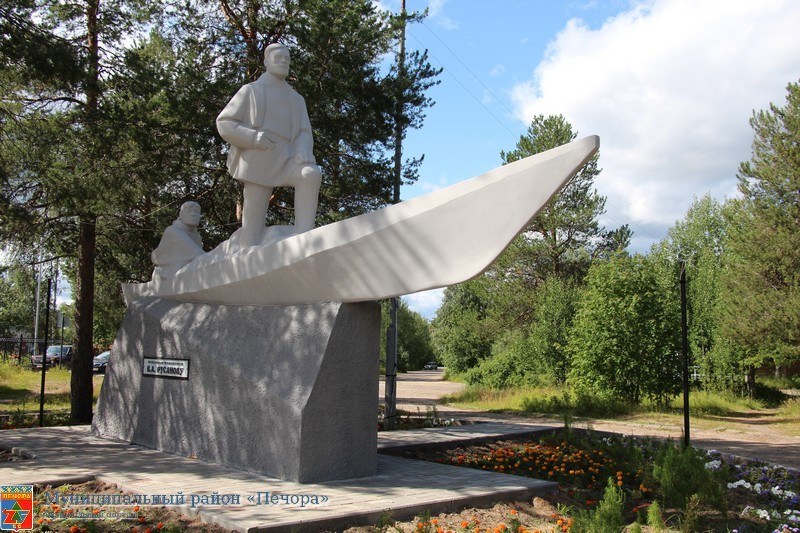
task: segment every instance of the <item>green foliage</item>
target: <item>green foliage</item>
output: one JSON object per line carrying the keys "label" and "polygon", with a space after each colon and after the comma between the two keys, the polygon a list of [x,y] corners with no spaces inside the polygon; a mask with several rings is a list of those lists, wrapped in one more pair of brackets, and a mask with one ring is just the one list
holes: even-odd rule
{"label": "green foliage", "polygon": [[553,277],[545,280],[535,293],[535,310],[528,334],[528,343],[530,347],[529,366],[534,367],[536,373],[543,375],[546,382],[565,383],[571,367],[570,351],[566,350],[579,296],[579,290],[575,282],[565,278]]}
{"label": "green foliage", "polygon": [[614,396],[626,402],[637,404],[645,398],[663,404],[680,390],[679,326],[675,298],[669,293],[678,294],[663,276],[659,276],[651,261],[641,256],[630,257],[618,255],[605,262],[594,263],[587,277],[587,286],[579,302],[569,346],[572,357],[572,368],[569,379],[576,388]]}
{"label": "green foliage", "polygon": [[[569,371],[570,359],[566,346],[580,284],[591,262],[606,257],[613,250],[622,250],[628,243],[630,234],[626,227],[607,233],[599,226],[598,219],[604,211],[605,199],[594,190],[594,181],[599,173],[597,158],[592,158],[572,180],[536,217],[489,268],[483,276],[448,290],[434,324],[434,346],[449,369],[459,373],[472,369],[468,377],[471,383],[483,383],[498,387],[516,386],[542,381],[564,382]],[[577,135],[564,116],[535,117],[513,151],[500,153],[504,164],[551,149],[574,140]]]}
{"label": "green foliage", "polygon": [[6,266],[0,265],[0,322],[0,336],[7,337],[21,334],[32,335],[35,312],[35,302],[36,282],[34,269],[28,266],[14,262]]}
{"label": "green foliage", "polygon": [[691,533],[695,532],[700,524],[698,523],[700,510],[702,501],[698,494],[693,494],[687,503],[686,508],[681,521],[681,533]]}
{"label": "green foliage", "polygon": [[653,468],[653,475],[660,485],[665,505],[686,509],[693,495],[697,495],[703,502],[713,506],[722,511],[726,505],[725,494],[722,484],[715,477],[712,471],[705,468],[705,462],[701,453],[693,448],[679,448],[671,442],[666,442],[659,450],[656,456]]}
{"label": "green foliage", "polygon": [[442,304],[439,309],[433,322],[433,335],[434,349],[438,360],[448,368],[448,372],[462,373],[475,366],[489,354],[492,336],[486,317],[488,299],[482,292],[480,284],[474,280],[446,288]]}
{"label": "green foliage", "polygon": [[717,311],[720,290],[719,283],[727,224],[723,215],[723,206],[707,194],[700,199],[696,198],[683,219],[670,228],[666,237],[652,248],[650,255],[665,272],[675,271],[678,258],[686,262],[686,280],[689,351],[695,364],[700,368],[704,386],[722,390],[730,390],[730,378],[739,373],[737,369],[731,368],[731,363],[738,360],[723,355],[725,341],[719,337]]}
{"label": "green foliage", "polygon": [[[766,405],[762,402],[750,397],[739,395],[729,390],[727,391],[693,390],[690,394],[690,407],[691,415],[700,417],[707,416],[735,416],[747,411],[764,409]],[[677,411],[682,411],[683,399],[680,395],[670,403],[670,407]]]}
{"label": "green foliage", "polygon": [[386,531],[390,528],[394,527],[396,521],[394,518],[391,510],[385,510],[381,515],[379,521],[375,524],[374,530],[381,532]]}
{"label": "green foliage", "polygon": [[497,338],[491,347],[491,355],[481,361],[478,365],[468,370],[465,375],[467,383],[473,385],[482,385],[493,388],[500,389],[517,386],[537,384],[537,377],[528,357],[528,340],[520,330],[511,330]]}
{"label": "green foliage", "polygon": [[647,510],[647,525],[654,531],[658,533],[664,531],[666,527],[661,507],[657,501],[653,501]]}
{"label": "green foliage", "polygon": [[[67,257],[66,270],[75,291],[76,362],[73,383],[84,422],[91,416],[90,350],[95,343],[106,345],[113,337],[123,310],[119,282],[148,280],[152,271],[149,255],[185,200],[198,200],[204,211],[200,231],[209,250],[235,230],[239,187],[225,171],[226,147],[214,130],[215,117],[240,84],[261,74],[263,49],[271,42],[285,41],[293,50],[292,84],[306,97],[315,130],[317,159],[326,174],[319,207],[323,222],[361,213],[387,203],[394,183],[392,152],[396,124],[412,128],[421,126],[424,109],[432,103],[423,93],[434,84],[438,71],[430,67],[424,53],[409,54],[403,72],[382,72],[386,54],[394,50],[397,22],[368,0],[324,0],[276,2],[228,1],[229,12],[215,4],[187,2],[161,13],[161,2],[110,0],[91,10],[86,2],[17,1],[0,9],[0,85],[4,96],[0,105],[0,236],[19,250],[37,249],[48,255]],[[288,222],[293,214],[286,190],[277,190],[269,222]],[[401,178],[407,183],[416,179],[417,159],[406,161]],[[416,346],[407,356],[429,358]],[[82,58],[75,57],[76,44],[81,43]],[[413,322],[406,330],[424,328]]]}
{"label": "green foliage", "polygon": [[633,409],[632,405],[618,399],[613,396],[595,393],[589,390],[579,390],[574,391],[564,390],[561,395],[554,395],[538,394],[526,396],[522,401],[522,411],[534,413],[550,413],[573,416],[596,417],[615,417],[631,413]]}
{"label": "green foliage", "polygon": [[583,533],[611,533],[620,532],[625,525],[624,511],[623,507],[625,499],[623,492],[615,483],[613,478],[609,478],[603,494],[603,498],[598,504],[597,508],[593,510],[579,510],[576,514],[572,530]]}
{"label": "green foliage", "polygon": [[[398,371],[405,372],[412,370],[421,370],[426,363],[435,359],[431,338],[430,324],[422,315],[410,309],[407,303],[401,299],[398,308]],[[390,300],[382,301],[381,331],[386,333],[390,320]],[[385,363],[385,343],[381,343],[381,360]]]}
{"label": "green foliage", "polygon": [[724,336],[743,348],[743,366],[758,366],[767,362],[784,365],[800,360],[800,197],[797,193],[800,185],[800,83],[790,83],[787,87],[786,105],[781,107],[772,103],[768,110],[753,113],[750,123],[754,131],[751,160],[740,165],[738,177],[742,198],[732,201],[725,214],[729,227],[722,282],[720,323]]}

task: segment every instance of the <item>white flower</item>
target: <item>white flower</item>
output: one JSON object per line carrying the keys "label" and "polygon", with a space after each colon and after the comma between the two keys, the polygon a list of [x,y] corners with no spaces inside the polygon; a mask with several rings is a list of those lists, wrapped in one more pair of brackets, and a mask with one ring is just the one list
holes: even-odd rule
{"label": "white flower", "polygon": [[714,460],[705,464],[705,468],[709,470],[715,470],[721,467],[721,461],[719,460]]}
{"label": "white flower", "polygon": [[783,490],[779,487],[781,486],[774,486],[771,490],[772,494],[778,496],[779,496],[783,494]]}
{"label": "white flower", "polygon": [[760,483],[756,483],[753,487],[753,491],[754,491],[760,494],[762,491],[762,486]]}
{"label": "white flower", "polygon": [[758,509],[757,511],[757,515],[761,518],[767,521],[770,517],[770,513],[767,511],[762,509]]}

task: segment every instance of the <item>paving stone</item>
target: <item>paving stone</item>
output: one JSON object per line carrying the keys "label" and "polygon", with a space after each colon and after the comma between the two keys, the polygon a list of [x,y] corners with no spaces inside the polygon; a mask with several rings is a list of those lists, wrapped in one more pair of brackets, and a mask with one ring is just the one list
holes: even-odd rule
{"label": "paving stone", "polygon": [[[13,484],[57,483],[62,480],[83,481],[94,478],[119,485],[123,490],[149,495],[175,494],[181,491],[187,498],[186,505],[175,507],[182,512],[236,531],[258,532],[311,531],[375,524],[388,509],[397,520],[428,510],[433,514],[505,500],[526,499],[555,490],[558,486],[552,482],[396,457],[384,453],[411,447],[521,436],[551,429],[532,425],[491,423],[450,428],[379,433],[378,475],[372,477],[311,484],[301,484],[265,477],[92,435],[88,426],[7,430],[0,432],[0,449],[17,448],[34,455],[34,459],[0,464],[0,481]],[[301,504],[276,505],[255,503],[260,493],[263,501],[265,492],[299,499],[303,495],[329,498],[321,505]],[[200,505],[190,508],[189,496],[213,493],[240,495],[240,505]]]}

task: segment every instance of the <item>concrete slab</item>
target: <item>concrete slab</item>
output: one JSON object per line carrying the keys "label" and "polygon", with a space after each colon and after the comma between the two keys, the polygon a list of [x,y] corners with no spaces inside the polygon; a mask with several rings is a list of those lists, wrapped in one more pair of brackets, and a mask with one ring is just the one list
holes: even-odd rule
{"label": "concrete slab", "polygon": [[380,452],[387,453],[423,447],[449,446],[455,444],[468,444],[496,440],[500,438],[518,438],[531,437],[553,432],[558,429],[551,426],[511,423],[487,422],[445,427],[429,428],[410,431],[397,431],[379,432],[378,439],[378,448]]}
{"label": "concrete slab", "polygon": [[[309,484],[301,484],[234,470],[223,466],[168,454],[119,441],[92,435],[88,426],[8,430],[0,432],[0,448],[31,454],[32,458],[18,462],[0,463],[0,482],[19,484],[51,483],[66,479],[76,482],[93,478],[118,485],[125,490],[147,496],[183,494],[186,502],[175,506],[182,512],[236,531],[250,532],[267,531],[275,532],[337,530],[356,525],[376,524],[387,510],[398,520],[427,510],[434,514],[506,500],[526,499],[556,490],[557,485],[551,482],[382,455],[378,456],[378,475],[364,478]],[[464,432],[420,430],[427,439],[463,437]],[[379,440],[401,442],[395,432],[381,434]],[[199,501],[215,494],[221,497],[217,503]],[[231,503],[224,495],[239,496],[239,503]],[[416,444],[422,443],[422,437],[414,437]],[[391,444],[382,444],[383,449],[393,448]],[[421,432],[402,432],[410,435]],[[536,427],[526,426],[529,431]]]}

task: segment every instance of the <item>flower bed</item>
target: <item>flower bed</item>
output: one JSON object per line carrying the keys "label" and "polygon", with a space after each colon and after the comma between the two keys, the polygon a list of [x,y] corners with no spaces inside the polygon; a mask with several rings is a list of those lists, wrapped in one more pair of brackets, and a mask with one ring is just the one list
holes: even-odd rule
{"label": "flower bed", "polygon": [[602,512],[597,509],[608,506],[609,494],[617,494],[622,501],[621,518],[624,524],[646,524],[659,518],[649,516],[656,510],[669,528],[684,529],[692,523],[700,531],[732,531],[800,532],[800,472],[755,461],[748,461],[714,451],[682,450],[670,442],[664,443],[645,438],[614,435],[602,436],[568,432],[539,440],[506,441],[440,450],[407,451],[405,456],[448,464],[554,481],[560,483],[559,512],[554,513],[552,527],[557,531],[578,531]]}

